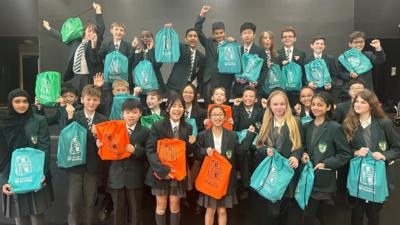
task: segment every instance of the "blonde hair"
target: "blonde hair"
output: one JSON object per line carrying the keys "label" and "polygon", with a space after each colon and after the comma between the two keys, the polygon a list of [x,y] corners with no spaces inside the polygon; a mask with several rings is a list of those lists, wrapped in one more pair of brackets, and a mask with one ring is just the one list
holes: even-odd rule
{"label": "blonde hair", "polygon": [[115,27],[120,27],[124,29],[125,31],[126,25],[120,22],[114,22],[110,25],[110,29],[113,29]]}
{"label": "blonde hair", "polygon": [[127,81],[123,80],[115,80],[112,84],[112,86],[113,90],[117,88],[118,87],[124,87],[128,89],[129,91],[129,83]]}
{"label": "blonde hair", "polygon": [[81,96],[83,97],[88,96],[92,97],[96,97],[100,99],[101,97],[101,89],[98,87],[92,84],[89,84],[83,87]]}
{"label": "blonde hair", "polygon": [[275,90],[269,95],[268,100],[268,105],[264,114],[263,118],[263,122],[260,130],[259,137],[257,140],[256,145],[258,148],[264,146],[265,146],[265,142],[272,143],[270,139],[269,135],[272,130],[274,119],[273,113],[270,108],[271,100],[274,97],[280,95],[284,98],[286,104],[285,115],[284,114],[285,119],[285,123],[287,124],[289,131],[289,137],[292,143],[292,147],[291,151],[301,148],[301,142],[300,131],[296,120],[292,113],[287,96],[283,91],[279,90]]}

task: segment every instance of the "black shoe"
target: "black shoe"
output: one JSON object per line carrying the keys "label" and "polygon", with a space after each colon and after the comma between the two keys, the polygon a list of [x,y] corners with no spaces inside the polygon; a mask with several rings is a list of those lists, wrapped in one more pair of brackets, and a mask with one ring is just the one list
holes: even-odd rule
{"label": "black shoe", "polygon": [[194,215],[200,215],[202,212],[202,207],[200,205],[196,204],[194,207]]}
{"label": "black shoe", "polygon": [[239,195],[239,199],[242,200],[246,200],[247,199],[249,195],[248,191],[242,191]]}

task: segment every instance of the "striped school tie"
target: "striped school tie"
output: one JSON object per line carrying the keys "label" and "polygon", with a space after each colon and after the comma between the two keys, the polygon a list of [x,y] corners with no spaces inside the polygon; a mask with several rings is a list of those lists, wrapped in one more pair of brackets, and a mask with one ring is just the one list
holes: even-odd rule
{"label": "striped school tie", "polygon": [[73,67],[73,71],[76,73],[80,72],[81,70],[81,63],[82,57],[85,51],[86,42],[85,41],[81,41],[83,42],[78,46],[77,50],[78,52],[75,59]]}

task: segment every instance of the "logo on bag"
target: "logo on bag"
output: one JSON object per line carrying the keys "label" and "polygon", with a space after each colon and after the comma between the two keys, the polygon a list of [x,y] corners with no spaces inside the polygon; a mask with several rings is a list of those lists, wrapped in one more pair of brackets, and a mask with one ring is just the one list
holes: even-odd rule
{"label": "logo on bag", "polygon": [[[363,163],[361,166],[360,181],[360,185],[367,186],[362,189],[367,189],[366,187],[370,187],[369,189],[374,186],[374,173],[375,175],[374,167],[370,165],[366,164]],[[371,190],[364,190],[367,191],[373,191]]]}
{"label": "logo on bag", "polygon": [[274,164],[272,164],[268,175],[266,179],[269,184],[275,184],[276,182],[277,174],[277,170]]}
{"label": "logo on bag", "polygon": [[380,149],[382,150],[380,151],[386,151],[387,149],[387,145],[386,141],[380,141],[378,144]]}
{"label": "logo on bag", "polygon": [[171,145],[166,145],[168,146],[165,146],[164,150],[165,160],[168,161],[176,161],[177,159],[177,152],[175,148]]}
{"label": "logo on bag", "polygon": [[106,139],[108,143],[108,147],[115,153],[113,154],[119,154],[117,155],[122,154],[117,151],[117,150],[120,146],[119,144],[115,142],[112,136],[112,134],[105,134],[105,139]]}
{"label": "logo on bag", "polygon": [[78,136],[74,136],[71,143],[68,159],[68,161],[74,161],[81,160],[81,145],[79,141]]}
{"label": "logo on bag", "polygon": [[15,164],[16,168],[15,173],[17,176],[24,176],[31,173],[32,171],[32,163],[29,157],[27,156],[21,155],[23,156],[17,156],[16,159]]}
{"label": "logo on bag", "polygon": [[318,147],[320,152],[323,153],[325,153],[327,149],[327,144],[325,143],[320,143]]}
{"label": "logo on bag", "polygon": [[229,151],[226,151],[226,155],[228,159],[231,159],[232,155],[232,151],[231,150],[227,150]]}
{"label": "logo on bag", "polygon": [[207,172],[207,176],[210,178],[214,180],[220,180],[222,176],[222,169],[221,165],[218,161],[214,160],[211,160],[210,162],[210,166]]}
{"label": "logo on bag", "polygon": [[312,78],[316,81],[321,81],[323,77],[323,75],[322,68],[315,66],[314,65],[311,69],[311,74]]}
{"label": "logo on bag", "polygon": [[293,84],[295,81],[294,75],[293,71],[289,70],[287,72],[288,83]]}
{"label": "logo on bag", "polygon": [[254,70],[256,64],[255,59],[250,59],[248,62],[247,66],[246,67],[245,73],[251,73],[252,70]]}
{"label": "logo on bag", "polygon": [[224,56],[225,61],[230,61],[234,60],[234,53],[232,48],[231,47],[227,47],[226,49],[225,47]]}
{"label": "logo on bag", "polygon": [[171,55],[171,39],[165,36],[163,36],[163,40],[164,52],[163,51],[164,56],[169,55]]}
{"label": "logo on bag", "polygon": [[352,56],[347,58],[350,64],[354,67],[358,66],[362,63],[361,62],[359,58],[355,56]]}
{"label": "logo on bag", "polygon": [[50,92],[50,83],[48,79],[42,79],[41,82],[41,93],[40,97],[44,99],[49,100],[51,99]]}
{"label": "logo on bag", "polygon": [[31,140],[32,144],[36,145],[38,140],[38,136],[37,135],[33,135],[32,137],[31,135]]}
{"label": "logo on bag", "polygon": [[269,77],[269,82],[271,85],[275,84],[279,82],[277,75],[274,71],[271,70],[268,72],[270,76]]}
{"label": "logo on bag", "polygon": [[120,64],[117,62],[118,61],[113,59],[110,65],[109,74],[109,75],[113,75],[112,79],[117,79],[121,77],[117,76],[117,75],[121,74],[121,71]]}

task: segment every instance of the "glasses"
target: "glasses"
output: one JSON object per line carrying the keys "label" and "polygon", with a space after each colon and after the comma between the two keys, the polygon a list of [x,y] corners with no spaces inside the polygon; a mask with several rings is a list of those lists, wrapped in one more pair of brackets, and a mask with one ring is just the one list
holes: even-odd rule
{"label": "glasses", "polygon": [[366,42],[363,40],[359,40],[357,41],[352,41],[353,44],[362,44]]}

